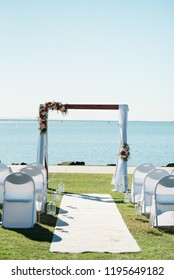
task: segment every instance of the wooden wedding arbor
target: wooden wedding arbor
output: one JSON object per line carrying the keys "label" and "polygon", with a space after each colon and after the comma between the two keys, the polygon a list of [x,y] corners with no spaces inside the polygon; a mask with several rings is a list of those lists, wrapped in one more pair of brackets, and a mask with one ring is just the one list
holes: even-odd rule
{"label": "wooden wedding arbor", "polygon": [[48,175],[48,145],[47,136],[48,114],[49,110],[54,110],[61,111],[64,115],[69,110],[73,109],[80,110],[120,110],[120,122],[119,120],[120,128],[120,140],[119,151],[116,166],[115,174],[113,174],[112,184],[115,186],[114,191],[120,191],[122,186],[122,191],[128,191],[127,172],[127,162],[129,154],[129,147],[127,143],[127,126],[128,104],[122,104],[121,105],[115,104],[63,104],[59,102],[48,102],[44,104],[40,104],[39,111],[39,128],[40,132],[39,139],[37,157],[37,162],[41,163],[46,169]]}

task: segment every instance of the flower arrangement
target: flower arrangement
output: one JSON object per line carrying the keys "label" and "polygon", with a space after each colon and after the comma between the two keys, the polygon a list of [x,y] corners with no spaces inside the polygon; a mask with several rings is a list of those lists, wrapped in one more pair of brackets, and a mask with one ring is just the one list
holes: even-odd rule
{"label": "flower arrangement", "polygon": [[58,110],[56,111],[60,110],[63,114],[66,114],[67,112],[67,104],[64,105],[58,102],[54,102],[55,101],[51,102],[48,102],[44,104],[41,105],[39,111],[39,128],[42,134],[43,133],[47,131],[47,125],[48,111],[51,110]]}
{"label": "flower arrangement", "polygon": [[128,144],[126,143],[124,143],[123,146],[120,151],[120,156],[122,160],[127,161],[128,161],[128,160],[130,156],[130,148]]}

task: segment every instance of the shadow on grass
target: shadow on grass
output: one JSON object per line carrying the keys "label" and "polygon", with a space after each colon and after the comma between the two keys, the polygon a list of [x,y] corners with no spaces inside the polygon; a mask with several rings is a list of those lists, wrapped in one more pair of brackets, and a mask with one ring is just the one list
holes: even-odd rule
{"label": "shadow on grass", "polygon": [[125,202],[123,200],[119,200],[115,198],[113,198],[114,202],[117,204],[123,204]]}
{"label": "shadow on grass", "polygon": [[39,221],[40,219],[39,223],[45,225],[52,227],[55,227],[57,219],[57,216],[60,210],[60,208],[58,207],[56,207],[56,214],[54,215],[50,215],[46,213],[46,209],[43,213],[41,213],[40,217]]}
{"label": "shadow on grass", "polygon": [[[33,240],[33,241],[48,242],[50,243],[52,241],[54,228],[55,228],[57,220],[57,215],[53,216],[55,215],[47,215],[46,212],[43,212],[40,216],[40,221],[35,224],[34,227],[25,229],[20,228],[18,229],[7,229],[7,230],[22,234],[23,235],[27,238]],[[58,207],[56,207],[56,214],[60,211]],[[46,227],[51,227],[50,229]],[[52,227],[52,231],[51,229]]]}
{"label": "shadow on grass", "polygon": [[149,221],[147,220],[144,219],[146,218],[139,216],[141,217],[136,216],[135,218],[136,220],[141,222],[144,223],[149,223]]}
{"label": "shadow on grass", "polygon": [[27,238],[36,241],[45,242],[49,242],[49,244],[52,240],[53,234],[50,230],[43,227],[39,224],[34,224],[36,225],[32,228],[28,229],[9,229],[9,231],[13,231],[20,234],[24,235]]}
{"label": "shadow on grass", "polygon": [[55,188],[48,187],[47,190],[47,192],[51,194],[54,190],[55,192]]}
{"label": "shadow on grass", "polygon": [[174,227],[172,226],[162,226],[164,227],[160,227],[150,228],[152,229],[148,231],[148,234],[159,235],[163,235],[161,234],[166,233],[170,235],[174,235]]}

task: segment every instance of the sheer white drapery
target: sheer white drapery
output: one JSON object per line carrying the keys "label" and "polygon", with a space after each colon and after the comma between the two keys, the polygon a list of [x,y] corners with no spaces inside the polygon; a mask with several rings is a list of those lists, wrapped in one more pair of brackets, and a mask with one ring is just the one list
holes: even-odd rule
{"label": "sheer white drapery", "polygon": [[38,148],[37,153],[37,162],[41,164],[42,164],[42,166],[46,168],[47,172],[47,178],[48,176],[48,148],[47,144],[48,142],[47,137],[48,139],[47,134],[47,132],[41,132],[39,136]]}
{"label": "sheer white drapery", "polygon": [[113,190],[113,191],[117,191],[124,192],[128,191],[128,186],[127,167],[127,160],[121,158],[120,153],[121,149],[122,149],[124,144],[127,144],[127,129],[128,111],[128,105],[124,104],[126,105],[119,105],[120,117],[119,123],[120,129],[120,139],[119,152],[117,160],[116,168],[115,173],[112,179],[112,184],[116,186],[115,187]]}

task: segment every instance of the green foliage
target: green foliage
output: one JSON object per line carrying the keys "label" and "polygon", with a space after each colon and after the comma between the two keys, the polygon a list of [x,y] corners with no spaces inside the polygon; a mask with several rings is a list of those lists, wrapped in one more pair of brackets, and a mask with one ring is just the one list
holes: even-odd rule
{"label": "green foliage", "polygon": [[[61,181],[65,184],[65,192],[72,193],[104,193],[111,194],[117,205],[124,220],[133,236],[137,241],[141,249],[141,252],[135,253],[114,254],[106,253],[94,253],[72,254],[66,254],[52,253],[49,251],[56,222],[58,216],[46,215],[45,211],[40,217],[40,222],[37,222],[33,228],[29,229],[5,229],[0,226],[0,259],[3,260],[52,260],[64,260],[109,260],[113,259],[122,260],[138,260],[163,259],[174,260],[174,235],[172,231],[160,231],[150,226],[148,217],[142,216],[139,218],[135,217],[134,212],[134,205],[131,203],[123,203],[123,193],[117,193],[112,191],[113,187],[111,184],[112,175],[104,174],[80,174],[58,173],[49,173],[49,179],[48,194],[52,193],[56,188],[57,184]],[[57,215],[59,210],[59,203],[57,203]],[[129,175],[129,187],[131,180],[131,175]]]}

